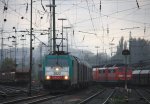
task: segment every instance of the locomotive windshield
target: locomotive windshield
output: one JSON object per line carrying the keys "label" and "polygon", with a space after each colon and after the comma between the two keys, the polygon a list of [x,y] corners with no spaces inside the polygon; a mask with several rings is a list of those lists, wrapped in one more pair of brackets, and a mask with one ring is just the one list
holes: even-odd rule
{"label": "locomotive windshield", "polygon": [[64,67],[69,66],[68,63],[69,62],[65,59],[61,59],[57,58],[59,59],[47,59],[47,66],[49,66],[54,67],[58,65]]}

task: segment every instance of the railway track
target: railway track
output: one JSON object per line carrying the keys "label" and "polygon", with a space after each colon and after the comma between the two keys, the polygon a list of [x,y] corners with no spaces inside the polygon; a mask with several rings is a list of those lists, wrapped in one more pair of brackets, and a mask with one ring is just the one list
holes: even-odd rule
{"label": "railway track", "polygon": [[11,93],[16,92],[26,92],[28,91],[24,88],[20,88],[11,86],[6,86],[2,85],[4,86],[0,86],[0,90],[2,90],[7,93],[8,92],[10,93],[13,92]]}
{"label": "railway track", "polygon": [[1,91],[0,92],[0,96],[2,97],[6,97],[7,95],[5,92]]}
{"label": "railway track", "polygon": [[63,94],[54,96],[48,95],[50,94],[44,94],[46,95],[41,95],[29,97],[18,99],[16,99],[11,101],[5,102],[0,103],[3,104],[24,104],[22,103],[27,104],[35,104],[41,102],[42,102],[53,99],[63,96]]}
{"label": "railway track", "polygon": [[142,89],[136,89],[136,91],[141,98],[143,100],[147,103],[145,104],[150,104],[150,92],[146,91],[148,90]]}
{"label": "railway track", "polygon": [[[19,95],[20,94],[22,95],[26,92],[21,91],[23,90],[15,89],[10,87],[0,86],[0,97],[6,98],[6,97],[10,97]],[[1,98],[1,99],[2,99],[3,98]]]}
{"label": "railway track", "polygon": [[108,102],[111,97],[115,92],[115,89],[105,89],[101,91],[97,93],[96,93],[93,95],[89,97],[84,100],[83,100],[77,104],[104,104],[108,103]]}
{"label": "railway track", "polygon": [[[8,101],[10,102],[6,102],[6,100],[5,98],[5,101],[3,100],[2,104],[25,104],[23,103],[28,104],[32,104],[41,103],[45,103],[46,101],[46,104],[52,103],[56,104],[54,103],[58,104],[58,103],[55,102],[59,102],[59,104],[66,104],[66,103],[69,104],[76,104],[82,99],[84,99],[89,96],[92,95],[97,92],[101,90],[103,90],[99,87],[91,87],[90,89],[86,89],[82,90],[74,91],[71,93],[66,93],[63,95],[64,94],[60,95],[54,96],[48,94],[48,95],[29,97],[24,97],[26,96],[19,98],[14,98],[15,100],[10,99],[10,100],[11,101],[7,100]],[[75,102],[76,102],[76,103],[73,103]]]}
{"label": "railway track", "polygon": [[[3,89],[10,92],[11,91],[19,91],[17,92],[21,91],[20,92],[28,93],[28,89],[24,87],[20,87],[6,86],[0,86],[0,89]],[[42,90],[42,88],[37,86],[38,87],[34,87],[30,89],[34,92],[36,92]]]}
{"label": "railway track", "polygon": [[150,93],[150,89],[146,89],[145,88],[146,92]]}
{"label": "railway track", "polygon": [[146,91],[148,90],[142,89],[138,89],[134,90],[136,89],[129,90],[129,92],[128,92],[123,88],[117,88],[113,89],[105,89],[107,90],[100,92],[102,93],[97,93],[92,96],[88,97],[87,99],[83,100],[77,104],[150,104],[150,92]]}
{"label": "railway track", "polygon": [[[0,99],[2,100],[4,98],[16,97],[20,97],[20,94],[22,96],[26,96],[28,93],[28,89],[23,87],[19,87],[9,86],[4,86],[0,85]],[[36,87],[31,89],[33,95],[36,95],[40,93],[42,94],[45,93],[45,90],[41,88]]]}
{"label": "railway track", "polygon": [[[99,87],[96,87],[92,88],[80,91],[76,91],[70,94],[67,93],[54,96],[55,95],[46,94],[35,96],[29,97],[15,98],[15,100],[7,100],[8,102],[3,101],[1,104],[38,104],[36,103],[45,104],[51,104],[49,103],[56,104],[134,104],[150,104],[150,94],[149,90],[143,89],[132,89],[132,91],[128,93],[127,93],[125,89],[120,87],[114,88],[107,88],[103,89]],[[5,94],[4,92],[0,92],[0,94]]]}

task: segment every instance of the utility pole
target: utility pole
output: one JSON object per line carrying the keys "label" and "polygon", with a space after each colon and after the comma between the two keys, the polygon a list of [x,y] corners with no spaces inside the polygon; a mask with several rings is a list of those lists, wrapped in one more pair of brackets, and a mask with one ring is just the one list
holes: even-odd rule
{"label": "utility pole", "polygon": [[12,50],[11,52],[11,47],[13,47],[14,46],[8,46],[10,49],[10,59],[12,58],[11,55]]}
{"label": "utility pole", "polygon": [[40,63],[42,66],[42,48],[43,44],[41,42],[40,47]]}
{"label": "utility pole", "polygon": [[13,28],[15,32],[15,36],[11,36],[14,38],[14,41],[11,42],[14,42],[15,48],[15,68],[16,70],[17,62],[16,54],[17,50],[16,52],[17,44],[17,38],[16,34],[17,30],[16,32],[16,27],[13,27]]}
{"label": "utility pole", "polygon": [[99,59],[98,54],[98,48],[101,48],[99,46],[95,46],[95,47],[97,50],[97,56],[96,61],[96,65],[98,65],[99,61],[98,57]]}
{"label": "utility pole", "polygon": [[114,43],[109,43],[109,44],[111,47],[110,46],[111,56],[111,65],[112,63],[112,50],[113,52],[112,48],[113,49],[112,45],[113,47]]}
{"label": "utility pole", "polygon": [[67,41],[67,54],[68,52],[68,34],[67,29],[72,28],[70,27],[63,27],[66,29],[66,33]]}
{"label": "utility pole", "polygon": [[[52,5],[46,5],[46,7],[50,7],[50,13],[51,11],[51,7],[53,7],[53,53],[55,53],[56,49],[56,41],[55,28],[55,9],[56,5],[55,4],[55,0],[52,0]],[[51,13],[50,14],[51,16]],[[50,26],[51,28],[51,25]]]}
{"label": "utility pole", "polygon": [[107,57],[106,48],[105,51],[105,57],[106,55],[105,59],[106,59],[105,63],[107,64]]}
{"label": "utility pole", "polygon": [[62,21],[62,52],[63,50],[63,21],[68,19],[62,18],[57,19]]}
{"label": "utility pole", "polygon": [[48,44],[50,51],[51,54],[52,50],[52,8],[51,10],[52,6],[51,2],[50,1],[50,5],[46,5],[46,7],[49,7],[50,11],[50,17],[49,24],[50,28],[49,26],[48,40]]}
{"label": "utility pole", "polygon": [[30,20],[30,63],[29,76],[29,93],[28,91],[29,96],[31,96],[31,92],[32,78],[32,0],[31,1],[31,12],[30,17],[31,15]]}
{"label": "utility pole", "polygon": [[2,39],[1,44],[1,68],[2,68],[3,56],[3,28],[1,31],[1,41]]}
{"label": "utility pole", "polygon": [[22,71],[23,73],[24,63],[25,62],[24,55],[24,40],[27,40],[23,38],[24,36],[23,34],[21,39],[20,39],[22,42]]}
{"label": "utility pole", "polygon": [[52,1],[53,3],[52,2],[53,6],[53,51],[55,54],[56,48],[56,42],[55,29],[55,0]]}
{"label": "utility pole", "polygon": [[52,37],[52,19],[51,6],[50,9],[50,18],[49,22],[50,26],[49,31],[49,36],[48,41],[50,42],[48,42],[50,46],[50,54],[52,51],[52,39],[51,41]]}
{"label": "utility pole", "polygon": [[132,62],[131,59],[132,57],[131,54],[132,56],[131,52],[132,54],[131,50],[132,52],[131,47],[131,30],[129,33],[129,49],[130,53],[129,58],[129,64],[130,66]]}

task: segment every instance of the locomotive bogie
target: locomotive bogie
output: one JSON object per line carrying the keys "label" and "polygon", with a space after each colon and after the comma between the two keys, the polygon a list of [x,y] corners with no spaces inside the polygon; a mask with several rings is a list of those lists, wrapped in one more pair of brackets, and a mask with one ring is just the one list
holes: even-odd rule
{"label": "locomotive bogie", "polygon": [[68,80],[47,80],[43,82],[43,87],[46,89],[50,89],[55,90],[60,89],[64,89],[64,90],[69,88],[70,84],[70,81]]}

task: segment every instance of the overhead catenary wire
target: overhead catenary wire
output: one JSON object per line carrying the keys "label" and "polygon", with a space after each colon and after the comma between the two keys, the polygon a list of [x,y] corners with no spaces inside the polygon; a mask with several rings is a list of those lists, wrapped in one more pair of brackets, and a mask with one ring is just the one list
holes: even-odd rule
{"label": "overhead catenary wire", "polygon": [[[107,17],[116,19],[121,20],[127,21],[135,23],[143,24],[143,22],[138,21],[134,20],[130,20],[123,18],[115,17],[111,15],[113,15],[117,13],[117,14],[120,13],[133,10],[136,9],[137,9],[137,7],[133,7],[131,8],[122,10],[108,14],[103,14],[102,12],[102,17]],[[90,19],[92,18],[90,18],[80,21],[76,22],[76,24],[83,23],[83,22],[87,22],[88,20],[92,20]],[[144,4],[139,7],[142,7],[150,5],[150,3],[146,4]],[[97,17],[93,17],[92,19],[94,20],[94,19],[98,19],[99,17],[98,15]],[[82,6],[82,9],[86,9],[88,8],[83,8]],[[150,23],[147,22],[146,24],[150,24]],[[95,13],[98,13],[96,10]],[[79,7],[80,7],[80,6],[79,5]]]}
{"label": "overhead catenary wire", "polygon": [[90,17],[91,22],[93,27],[94,32],[95,32],[95,28],[92,17],[89,6],[88,1],[86,0],[87,5]]}
{"label": "overhead catenary wire", "polygon": [[[24,16],[20,13],[16,11],[16,10],[9,6],[8,8],[10,8],[8,9],[14,12],[19,16],[21,17]],[[23,18],[25,19],[29,22],[31,21],[27,18]],[[2,1],[4,0],[0,0],[0,2],[3,2],[1,3],[6,4]],[[37,27],[36,24],[33,24],[33,25]],[[13,12],[12,14],[14,15]]]}
{"label": "overhead catenary wire", "polygon": [[[143,23],[142,21],[139,21],[136,22],[136,20],[129,20],[123,17],[119,18],[121,17],[115,17],[115,14],[118,12],[115,13],[114,11],[114,14],[109,13],[111,14],[110,15],[108,14],[109,19],[112,18],[116,19],[116,21],[120,20],[132,22],[131,21],[134,23],[137,23],[138,22],[138,23],[141,22],[140,24],[144,24]],[[80,22],[80,20],[75,21],[74,24],[71,20],[70,24],[74,25],[74,28],[76,24],[84,23],[84,22]],[[93,4],[91,5],[95,6],[99,5],[100,8],[100,2],[99,4],[95,3],[97,4],[93,3],[96,1],[91,0],[89,1],[88,2],[90,7],[90,5],[91,1]],[[75,5],[71,4],[72,5],[74,5],[71,7],[75,7],[74,6],[78,9],[80,8],[78,7],[82,5],[76,3],[78,3],[77,0]],[[60,1],[62,6],[63,5],[64,5],[65,2],[63,1],[68,1],[70,2],[71,1],[73,0],[71,0],[69,1],[69,0],[62,0]],[[92,14],[92,17],[91,15],[93,22],[94,20],[100,18],[100,16],[96,16],[98,17],[96,19]],[[41,26],[38,28],[46,28],[46,26],[42,25],[45,23],[41,23]],[[93,12],[89,6],[91,12],[93,13],[90,14],[98,12],[101,10],[97,11],[96,12],[96,8]],[[41,9],[37,8],[33,7],[37,10],[35,16],[36,15],[40,15],[37,13],[37,11]],[[101,18],[105,17],[106,16],[108,15],[105,15],[102,11],[101,14],[102,12],[102,17]],[[134,2],[132,0],[128,0],[125,2]],[[109,1],[116,2],[116,0],[107,0]],[[89,19],[88,21],[91,21],[91,18],[90,17],[86,17]],[[44,13],[44,12],[43,8],[40,13]],[[120,14],[126,11],[120,12],[119,10],[118,13],[120,13]],[[73,8],[69,7],[71,8],[67,10],[67,12]],[[148,22],[148,20],[145,25],[146,25],[147,28],[147,24],[149,24]],[[39,25],[37,24],[38,22],[38,20],[37,19],[36,25]],[[104,2],[104,1],[105,0],[101,0],[99,1],[103,1],[102,4]],[[61,12],[62,13],[64,13],[63,9]],[[82,0],[82,2],[83,4],[84,2],[84,0]],[[86,20],[85,18],[85,23],[86,21],[87,23],[87,18]],[[141,10],[142,8],[142,6],[140,5]],[[137,9],[137,5],[136,8],[136,10],[138,10],[140,9]],[[87,10],[89,9],[85,7],[86,10]],[[43,0],[43,2],[47,2],[44,0]],[[67,2],[68,6],[70,4]],[[71,19],[68,19],[69,17],[66,18],[69,20]],[[29,2],[26,0],[25,0],[25,1]],[[80,3],[81,1],[81,0],[79,1]],[[56,14],[59,15],[59,14],[60,13]],[[111,23],[107,24],[110,25],[110,24]],[[97,32],[96,29],[95,32]],[[133,10],[135,9],[130,9]],[[98,26],[93,26],[96,27]],[[109,27],[108,25],[107,28]],[[38,0],[40,1],[42,0]],[[28,5],[30,5],[29,3]],[[83,5],[85,6],[85,4]],[[103,30],[105,30],[104,28]],[[134,1],[135,3],[135,0]],[[79,22],[81,23],[78,23]]]}
{"label": "overhead catenary wire", "polygon": [[138,1],[139,0],[136,0],[136,3],[139,10],[140,7]]}

